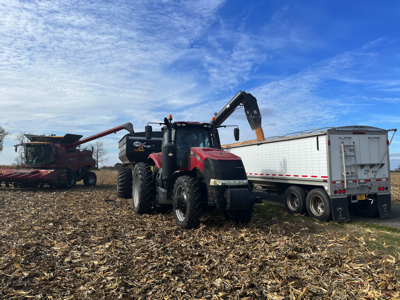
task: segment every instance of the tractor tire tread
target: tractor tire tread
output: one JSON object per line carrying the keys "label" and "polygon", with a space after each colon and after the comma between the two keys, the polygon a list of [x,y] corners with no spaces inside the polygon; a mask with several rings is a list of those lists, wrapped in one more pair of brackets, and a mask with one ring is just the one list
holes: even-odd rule
{"label": "tractor tire tread", "polygon": [[190,212],[185,214],[188,215],[183,222],[179,222],[176,217],[176,219],[178,226],[184,229],[189,229],[198,227],[200,224],[200,219],[202,211],[202,207],[200,183],[197,177],[185,175],[180,177],[175,181],[174,190],[174,194],[181,181],[185,189],[189,195],[188,199],[189,203]]}
{"label": "tractor tire tread", "polygon": [[131,168],[127,167],[121,167],[118,171],[118,172],[117,193],[118,197],[128,199],[132,197],[132,172]]}
{"label": "tractor tire tread", "polygon": [[[133,204],[135,212],[139,214],[145,214],[150,212],[151,210],[154,198],[154,193],[155,185],[153,181],[151,166],[146,163],[139,163],[135,165],[134,174],[138,171],[139,177],[140,185],[139,194],[139,203],[137,207]],[[134,190],[133,192],[132,194],[134,194]],[[135,177],[135,175],[132,176]],[[134,184],[133,187],[134,189]]]}

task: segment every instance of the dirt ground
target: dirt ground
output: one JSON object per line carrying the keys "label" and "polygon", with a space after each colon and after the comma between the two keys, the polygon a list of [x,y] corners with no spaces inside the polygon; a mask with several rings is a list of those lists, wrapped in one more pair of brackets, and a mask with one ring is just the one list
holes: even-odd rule
{"label": "dirt ground", "polygon": [[0,188],[0,298],[15,299],[35,298],[40,299],[75,299],[79,298],[108,299],[277,299],[387,299],[400,298],[399,258],[369,250],[362,236],[345,232],[336,232],[331,236],[313,233],[305,226],[297,226],[255,215],[249,224],[239,225],[225,220],[221,214],[209,211],[203,213],[200,227],[192,230],[182,230],[177,227],[172,214],[160,214],[138,215],[133,212],[130,200],[116,198],[116,172],[97,172],[98,184],[92,188],[79,184],[72,190],[50,189],[28,189]]}

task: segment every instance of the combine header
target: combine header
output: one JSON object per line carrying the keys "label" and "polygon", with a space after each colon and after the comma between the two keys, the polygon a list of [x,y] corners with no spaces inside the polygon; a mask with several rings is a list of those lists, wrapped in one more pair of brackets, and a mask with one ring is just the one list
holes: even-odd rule
{"label": "combine header", "polygon": [[68,134],[64,136],[44,136],[26,135],[30,142],[15,145],[15,151],[20,146],[24,147],[26,163],[19,169],[0,169],[0,186],[4,183],[6,187],[14,186],[15,187],[42,187],[46,185],[50,187],[63,187],[70,188],[75,186],[77,181],[83,180],[85,185],[89,186],[95,184],[97,180],[96,174],[89,170],[95,166],[95,161],[92,156],[92,151],[77,149],[77,146],[116,132],[125,129],[133,134],[133,127],[131,123],[127,123],[120,126],[102,132],[81,140],[82,135]]}

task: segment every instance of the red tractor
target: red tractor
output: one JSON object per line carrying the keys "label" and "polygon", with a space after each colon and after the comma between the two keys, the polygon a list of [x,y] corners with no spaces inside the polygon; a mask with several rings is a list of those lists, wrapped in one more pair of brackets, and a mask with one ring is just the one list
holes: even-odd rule
{"label": "red tractor", "polygon": [[[248,115],[248,120],[253,130],[261,126],[261,118],[256,99],[250,94],[239,92],[213,119],[210,123],[186,122],[172,122],[172,116],[164,119],[162,131],[163,135],[161,149],[157,149],[157,143],[151,143],[152,135],[152,126],[146,126],[145,135],[128,135],[120,141],[120,157],[124,166],[119,173],[118,192],[120,196],[128,197],[132,194],[134,211],[140,214],[148,213],[152,209],[159,211],[166,211],[172,205],[176,223],[182,228],[193,228],[199,225],[201,213],[204,207],[213,207],[223,211],[226,219],[244,223],[248,222],[252,217],[255,202],[261,201],[252,196],[251,190],[241,158],[237,156],[222,150],[217,127],[226,127],[221,125],[238,106],[243,104]],[[234,128],[235,139],[239,140],[239,128]],[[140,156],[147,151],[154,152],[146,157]],[[144,150],[145,145],[150,147]]]}
{"label": "red tractor", "polygon": [[0,169],[0,187],[3,181],[8,188],[12,183],[14,187],[42,187],[46,185],[50,187],[63,187],[70,188],[75,186],[77,181],[83,180],[85,185],[89,186],[95,184],[97,180],[96,174],[89,170],[95,166],[95,161],[92,157],[92,151],[88,150],[81,150],[76,147],[82,144],[118,131],[124,129],[133,132],[133,127],[131,123],[127,123],[81,140],[82,135],[68,134],[64,136],[44,136],[26,135],[31,142],[15,145],[16,151],[18,146],[23,146],[24,148],[26,162],[21,169]]}

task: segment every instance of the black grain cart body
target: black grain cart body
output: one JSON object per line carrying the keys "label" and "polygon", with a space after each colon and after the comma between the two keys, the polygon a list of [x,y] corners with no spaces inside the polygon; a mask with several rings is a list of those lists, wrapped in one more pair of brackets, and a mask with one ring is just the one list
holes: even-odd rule
{"label": "black grain cart body", "polygon": [[163,132],[159,131],[160,132],[154,131],[152,134],[152,139],[145,139],[145,132],[137,132],[130,134],[125,135],[119,142],[119,158],[123,164],[134,164],[140,162],[146,162],[148,157],[152,153],[157,152],[161,152],[161,147],[163,135]]}

